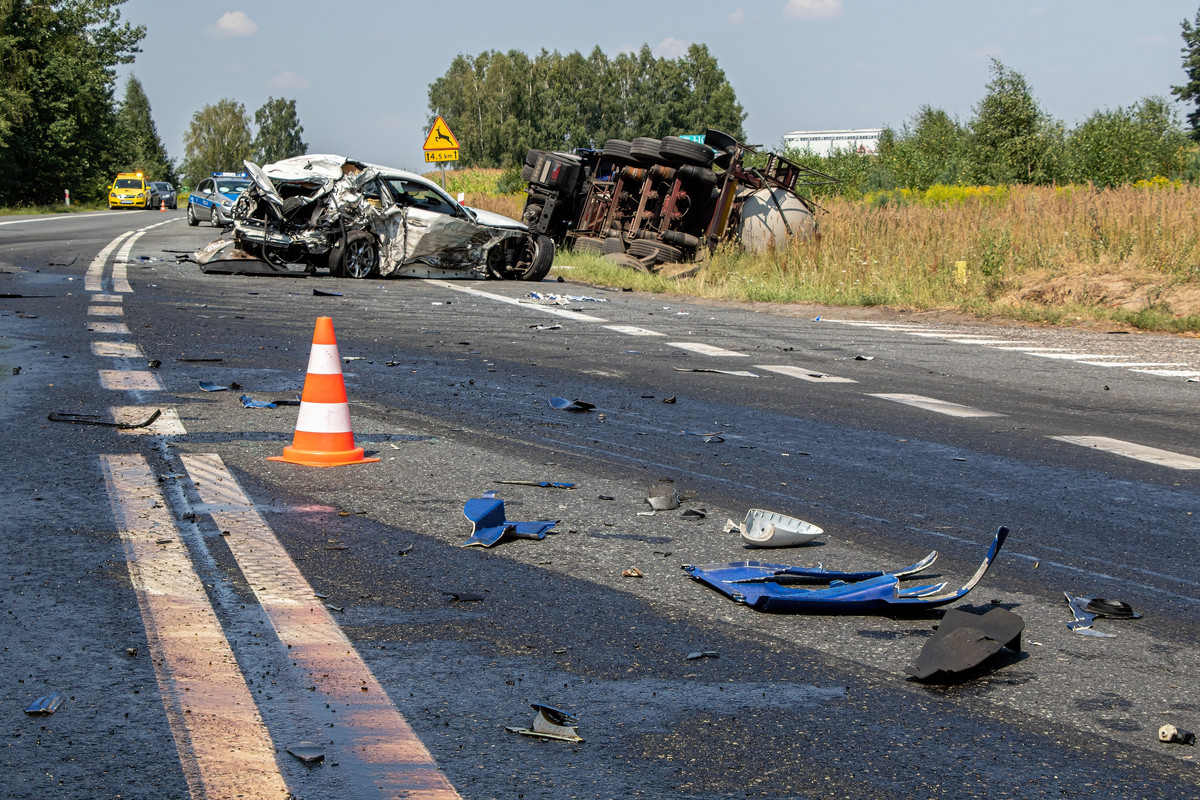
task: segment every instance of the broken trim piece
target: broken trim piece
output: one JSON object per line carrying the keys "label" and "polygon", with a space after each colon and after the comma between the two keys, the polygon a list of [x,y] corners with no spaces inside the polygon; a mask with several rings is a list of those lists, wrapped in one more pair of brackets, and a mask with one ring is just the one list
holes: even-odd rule
{"label": "broken trim piece", "polygon": [[947,611],[933,637],[927,640],[914,662],[906,667],[905,671],[919,681],[942,680],[961,677],[969,673],[1004,648],[1020,653],[1024,622],[1021,617],[1004,608],[994,608],[983,614],[976,614],[959,609]]}
{"label": "broken trim piece", "polygon": [[569,742],[584,742],[583,738],[579,736],[576,727],[579,721],[575,716],[556,708],[541,704],[530,704],[538,712],[535,717],[531,728],[525,729],[510,726],[506,726],[506,730],[524,735]]}
{"label": "broken trim piece", "polygon": [[115,428],[119,430],[131,430],[149,426],[161,416],[162,410],[155,410],[145,421],[138,423],[121,423],[104,420],[97,415],[64,413],[60,412],[53,412],[47,416],[48,421],[62,422],[74,424],[102,426]]}
{"label": "broken trim piece", "polygon": [[473,533],[461,546],[473,546],[492,547],[506,538],[528,538],[542,540],[558,521],[512,522],[505,520],[504,500],[496,499],[473,498],[464,504],[464,514],[473,524]]}

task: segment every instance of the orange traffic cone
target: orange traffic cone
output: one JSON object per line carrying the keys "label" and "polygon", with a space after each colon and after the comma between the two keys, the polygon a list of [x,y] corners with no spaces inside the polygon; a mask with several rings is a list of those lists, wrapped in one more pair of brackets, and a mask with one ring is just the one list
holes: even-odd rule
{"label": "orange traffic cone", "polygon": [[160,212],[165,212],[168,210],[165,204],[165,198],[160,198]]}
{"label": "orange traffic cone", "polygon": [[331,317],[317,317],[308,367],[292,446],[284,447],[282,456],[271,457],[267,460],[322,467],[374,462],[381,459],[364,457],[363,448],[355,446],[341,363]]}

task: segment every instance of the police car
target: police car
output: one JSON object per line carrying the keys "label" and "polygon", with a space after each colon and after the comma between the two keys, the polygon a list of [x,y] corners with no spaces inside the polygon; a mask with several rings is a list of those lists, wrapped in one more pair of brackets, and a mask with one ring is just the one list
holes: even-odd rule
{"label": "police car", "polygon": [[111,186],[108,199],[110,208],[146,208],[151,201],[152,191],[141,172],[134,173],[118,173]]}
{"label": "police car", "polygon": [[189,195],[187,207],[187,221],[189,225],[196,226],[202,221],[208,221],[214,226],[224,226],[231,223],[231,209],[238,196],[252,183],[246,173],[213,172],[210,177],[203,179]]}

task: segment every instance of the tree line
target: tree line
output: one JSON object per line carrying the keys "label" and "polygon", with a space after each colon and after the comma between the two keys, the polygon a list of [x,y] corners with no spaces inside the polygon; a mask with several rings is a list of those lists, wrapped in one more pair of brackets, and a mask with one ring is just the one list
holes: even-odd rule
{"label": "tree line", "polygon": [[589,55],[543,51],[532,57],[518,50],[487,51],[474,56],[456,55],[447,72],[428,87],[430,122],[440,114],[460,141],[460,166],[503,167],[522,164],[529,148],[568,150],[583,147],[601,147],[608,138],[630,139],[637,136],[661,138],[668,135],[701,134],[711,126],[743,139],[746,114],[726,76],[704,44],[693,44],[678,58],[655,57],[648,46],[610,58],[597,46]]}

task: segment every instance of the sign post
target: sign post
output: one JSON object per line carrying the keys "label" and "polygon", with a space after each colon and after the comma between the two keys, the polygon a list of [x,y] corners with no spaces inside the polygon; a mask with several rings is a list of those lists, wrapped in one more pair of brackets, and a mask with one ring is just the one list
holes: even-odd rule
{"label": "sign post", "polygon": [[459,143],[440,114],[435,120],[424,143],[425,159],[426,163],[438,163],[440,167],[442,188],[445,189],[445,163],[459,160]]}

